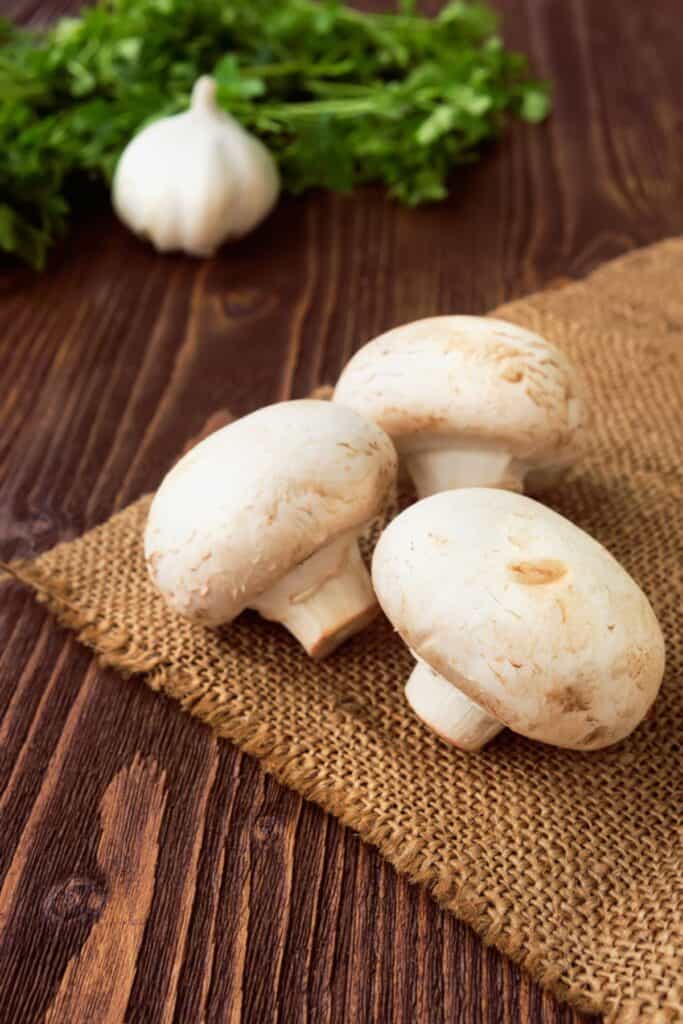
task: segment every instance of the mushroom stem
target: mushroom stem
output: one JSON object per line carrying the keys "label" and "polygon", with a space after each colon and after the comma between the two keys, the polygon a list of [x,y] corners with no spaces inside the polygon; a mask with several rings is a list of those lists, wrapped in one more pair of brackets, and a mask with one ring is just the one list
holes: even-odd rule
{"label": "mushroom stem", "polygon": [[406,697],[412,709],[425,724],[447,742],[465,751],[474,752],[479,750],[503,729],[503,725],[464,695],[451,683],[419,659],[405,687]]}
{"label": "mushroom stem", "polygon": [[250,602],[250,607],[269,620],[280,622],[292,633],[313,658],[323,658],[349,637],[361,629],[374,618],[378,611],[378,606],[368,573],[358,547],[357,533],[344,535],[316,552],[289,572],[271,588]]}
{"label": "mushroom stem", "polygon": [[507,451],[460,446],[452,446],[407,452],[403,456],[407,470],[412,478],[419,497],[423,498],[439,492],[467,487],[495,487],[522,492],[526,467],[520,460],[514,459]]}

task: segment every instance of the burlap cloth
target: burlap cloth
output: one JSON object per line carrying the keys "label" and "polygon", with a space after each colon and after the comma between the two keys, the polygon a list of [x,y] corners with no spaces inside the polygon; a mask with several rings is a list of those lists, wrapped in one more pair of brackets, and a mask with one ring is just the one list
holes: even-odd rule
{"label": "burlap cloth", "polygon": [[79,540],[61,545],[32,562],[16,563],[12,570],[109,665],[136,673],[253,756],[287,785],[315,801],[376,846],[397,869],[431,890],[435,898],[578,1009],[601,1011],[617,1021],[683,1021],[683,895],[682,834],[683,646],[681,638],[683,483],[683,240],[671,240],[613,261],[584,280],[504,306],[496,314],[536,330],[564,347],[584,372],[597,414],[590,451],[574,476],[544,498],[607,545],[647,591],[666,633],[668,672],[653,714],[628,741],[606,752],[583,754],[550,748],[504,732],[480,755],[465,755],[447,748],[413,717],[402,698],[412,659],[382,618],[319,665],[308,659],[285,631],[248,613],[222,632],[193,627],[168,612],[147,581],[140,541],[149,501],[145,497]]}

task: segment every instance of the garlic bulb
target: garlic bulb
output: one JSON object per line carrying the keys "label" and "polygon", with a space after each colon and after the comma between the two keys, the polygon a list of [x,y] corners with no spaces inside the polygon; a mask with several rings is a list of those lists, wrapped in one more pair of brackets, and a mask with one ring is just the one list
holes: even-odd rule
{"label": "garlic bulb", "polygon": [[265,146],[234,119],[216,108],[216,83],[211,77],[203,76],[195,84],[188,112],[158,120],[142,130],[132,139],[120,157],[113,182],[113,205],[120,219],[135,233],[149,239],[159,251],[183,250],[195,256],[209,256],[226,240],[239,237],[250,231],[271,211],[279,195],[279,176],[274,160]]}

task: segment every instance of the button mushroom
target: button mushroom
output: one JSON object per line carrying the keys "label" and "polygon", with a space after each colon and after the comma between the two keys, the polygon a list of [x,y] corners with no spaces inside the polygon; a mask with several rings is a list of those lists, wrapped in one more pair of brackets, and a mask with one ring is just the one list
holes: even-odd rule
{"label": "button mushroom", "polygon": [[502,490],[472,488],[442,493],[415,503],[386,528],[375,550],[371,575],[380,604],[418,661],[406,687],[407,699],[418,716],[447,742],[468,751],[478,750],[505,726],[532,739],[579,750],[595,750],[622,740],[640,723],[656,697],[664,669],[664,641],[651,605],[634,581],[603,546],[565,518],[527,497]]}
{"label": "button mushroom", "polygon": [[527,473],[536,471],[535,485],[551,478],[575,459],[580,434],[587,421],[587,408],[577,374],[565,355],[538,335],[501,320],[464,316],[441,316],[410,323],[385,333],[360,349],[346,366],[336,386],[334,400],[374,420],[392,437],[421,498],[440,491],[470,486],[488,486],[522,490]]}
{"label": "button mushroom", "polygon": [[370,521],[378,515],[395,478],[397,457],[389,437],[378,427],[352,411],[325,401],[304,400],[281,403],[263,408],[219,430],[186,454],[164,479],[151,505],[145,540],[146,559],[153,582],[170,605],[183,616],[206,625],[228,624],[245,608],[253,608],[264,617],[282,623],[314,658],[322,657],[372,619],[378,608],[356,539]]}

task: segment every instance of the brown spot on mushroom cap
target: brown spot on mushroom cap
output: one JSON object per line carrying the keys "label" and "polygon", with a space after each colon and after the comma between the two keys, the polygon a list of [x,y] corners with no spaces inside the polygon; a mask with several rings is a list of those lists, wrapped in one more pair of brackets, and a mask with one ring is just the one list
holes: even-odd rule
{"label": "brown spot on mushroom cap", "polygon": [[576,745],[578,747],[587,747],[592,746],[598,742],[602,745],[606,745],[611,731],[604,725],[593,727]]}
{"label": "brown spot on mushroom cap", "polygon": [[622,652],[613,665],[613,675],[631,680],[638,689],[642,689],[651,669],[654,652],[632,645]]}
{"label": "brown spot on mushroom cap", "polygon": [[507,566],[508,572],[516,582],[526,585],[543,585],[557,582],[566,575],[568,570],[566,565],[557,559],[536,559],[534,560],[511,563]]}
{"label": "brown spot on mushroom cap", "polygon": [[396,427],[393,436],[402,437],[425,432],[433,432],[437,434],[447,435],[454,433],[454,428],[447,415],[420,411],[415,411],[408,409],[404,406],[386,405],[383,410],[383,418],[395,423]]}
{"label": "brown spot on mushroom cap", "polygon": [[507,367],[501,374],[501,378],[512,383],[520,383],[524,378],[524,373],[520,370],[511,367]]}
{"label": "brown spot on mushroom cap", "polygon": [[591,702],[583,692],[579,688],[570,685],[557,689],[548,691],[547,695],[547,699],[558,706],[563,712],[577,712],[588,711],[591,706]]}

